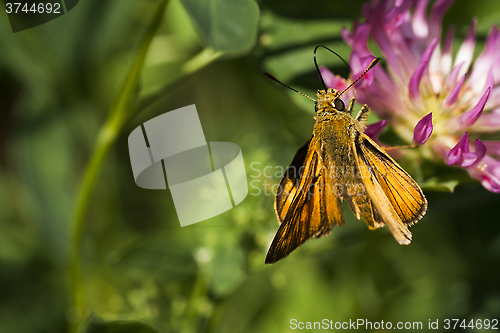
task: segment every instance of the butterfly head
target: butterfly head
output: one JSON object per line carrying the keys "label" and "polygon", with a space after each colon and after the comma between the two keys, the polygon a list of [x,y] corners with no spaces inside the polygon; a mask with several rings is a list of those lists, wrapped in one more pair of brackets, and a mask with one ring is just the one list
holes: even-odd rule
{"label": "butterfly head", "polygon": [[337,90],[332,88],[328,88],[327,90],[318,90],[317,95],[317,100],[315,109],[318,114],[325,112],[331,113],[334,111],[341,112],[345,112],[345,107],[344,103],[340,98],[341,93]]}

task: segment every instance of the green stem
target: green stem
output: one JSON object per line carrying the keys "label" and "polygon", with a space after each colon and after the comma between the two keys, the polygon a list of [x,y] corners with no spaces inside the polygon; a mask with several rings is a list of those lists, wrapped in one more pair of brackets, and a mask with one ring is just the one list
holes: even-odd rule
{"label": "green stem", "polygon": [[217,52],[210,48],[205,48],[205,49],[185,63],[182,68],[182,73],[185,75],[189,75],[199,70],[223,55],[223,52]]}
{"label": "green stem", "polygon": [[[83,181],[78,196],[75,216],[72,225],[71,236],[72,242],[70,270],[70,278],[72,298],[72,303],[71,313],[73,314],[71,332],[78,333],[84,318],[87,315],[83,300],[83,290],[80,260],[81,242],[85,217],[98,175],[104,161],[125,123],[133,113],[144,110],[149,105],[161,97],[164,93],[164,89],[154,95],[144,98],[140,104],[135,103],[140,76],[148,49],[155,34],[159,27],[168,0],[160,0],[157,7],[152,21],[142,41],[136,58],[125,79],[118,95],[106,121],[99,131],[98,138],[91,158],[85,172]],[[182,78],[199,70],[219,58],[223,54],[207,48],[202,51],[184,64],[181,71],[181,77],[165,87],[169,90]]]}
{"label": "green stem", "polygon": [[83,300],[83,292],[80,262],[80,252],[83,227],[86,213],[99,171],[112,145],[115,141],[125,122],[130,116],[133,109],[132,105],[136,95],[141,71],[143,67],[147,52],[153,38],[160,25],[168,0],[160,0],[155,11],[154,16],[146,32],[142,41],[135,60],[125,79],[115,102],[104,125],[102,126],[90,161],[87,167],[77,201],[77,207],[71,230],[72,247],[71,252],[70,274],[72,298],[72,306],[71,311],[74,315],[72,323],[71,331],[75,333],[79,332],[81,324],[86,313]]}
{"label": "green stem", "polygon": [[199,325],[199,322],[197,322],[197,318],[200,311],[200,303],[202,300],[202,296],[206,294],[207,291],[206,284],[203,277],[203,271],[202,267],[199,267],[196,278],[193,285],[189,299],[188,306],[185,312],[184,319],[182,325],[182,332],[187,333],[193,333],[197,331],[196,329]]}

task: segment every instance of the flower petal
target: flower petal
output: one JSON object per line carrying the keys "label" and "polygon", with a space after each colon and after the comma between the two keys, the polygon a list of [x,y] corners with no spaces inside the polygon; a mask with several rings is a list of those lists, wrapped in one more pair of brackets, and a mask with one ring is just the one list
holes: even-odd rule
{"label": "flower petal", "polygon": [[467,168],[481,161],[485,157],[486,153],[486,146],[478,139],[475,140],[475,152],[473,153],[469,151],[469,144],[468,135],[466,131],[460,140],[455,147],[454,147],[447,153],[446,160],[448,165],[456,165]]}
{"label": "flower petal", "polygon": [[481,85],[478,84],[478,88],[475,89],[477,97],[478,96],[482,95],[488,90],[493,90],[494,86],[494,82],[493,71],[489,71],[487,76],[486,77],[484,84],[481,89]]}
{"label": "flower petal", "polygon": [[485,106],[485,109],[490,110],[496,108],[500,106],[500,86],[497,86],[492,90],[487,102]]}
{"label": "flower petal", "polygon": [[375,66],[372,70],[374,73],[374,77],[377,83],[383,88],[385,88],[384,90],[390,93],[392,93],[398,90],[398,88],[392,80],[392,79],[386,72],[382,66]]}
{"label": "flower petal", "polygon": [[429,66],[429,78],[433,93],[436,95],[440,93],[443,83],[445,77],[442,71],[443,69],[441,63],[441,50],[438,43],[438,47],[435,47],[430,59]]}
{"label": "flower petal", "polygon": [[424,72],[428,68],[429,62],[433,52],[436,47],[438,42],[438,38],[435,38],[423,53],[417,68],[410,79],[409,86],[409,94],[413,101],[417,100],[420,96],[420,85]]}
{"label": "flower petal", "polygon": [[394,50],[395,50],[391,42],[386,29],[387,23],[385,19],[386,15],[386,5],[390,8],[392,8],[391,4],[383,2],[379,2],[377,3],[373,2],[370,4],[365,4],[363,7],[363,16],[365,16],[367,22],[371,28],[371,36],[378,46],[384,55],[386,63],[387,63],[389,68],[397,75],[403,78],[401,69],[399,64],[399,60]]}
{"label": "flower petal", "polygon": [[474,50],[475,42],[475,31],[477,20],[473,20],[467,35],[464,41],[459,50],[455,59],[455,64],[464,63],[464,65],[460,71],[459,76],[464,75],[468,70],[472,60]]}
{"label": "flower petal", "polygon": [[[324,66],[320,66],[320,72],[326,86],[330,88],[333,88],[339,91],[342,91],[348,87],[349,83],[343,78],[339,76],[334,74]],[[342,101],[347,105],[352,97],[354,97],[355,92],[355,88],[351,88],[343,94],[341,96]]]}
{"label": "flower petal", "polygon": [[461,155],[461,151],[457,149],[458,150],[452,150],[451,149],[446,157],[446,161],[447,165],[451,165],[458,164],[459,160],[460,162]]}
{"label": "flower petal", "polygon": [[385,118],[389,116],[394,116],[407,117],[411,115],[411,111],[406,107],[400,97],[400,92],[396,90],[389,91],[376,81],[373,82],[375,83],[367,87],[361,87],[360,89],[356,89],[358,101],[363,104],[368,104],[373,111],[381,118]]}
{"label": "flower petal", "polygon": [[429,19],[429,34],[428,38],[440,37],[441,33],[441,22],[444,15],[453,2],[453,0],[439,0],[434,3],[431,11]]}
{"label": "flower petal", "polygon": [[431,42],[422,55],[421,60],[420,58],[420,63],[425,62],[429,62],[431,58],[433,52],[437,45],[439,41],[439,38],[435,37]]}
{"label": "flower petal", "polygon": [[466,76],[467,75],[464,75],[455,86],[451,92],[446,98],[444,102],[445,106],[449,106],[448,107],[454,104],[457,100],[460,92],[465,80]]}
{"label": "flower petal", "polygon": [[417,2],[416,1],[412,25],[413,31],[417,37],[423,38],[427,37],[429,27],[427,22],[426,13],[429,0],[422,0]]}
{"label": "flower petal", "polygon": [[447,77],[444,83],[443,88],[444,92],[449,92],[456,84],[458,76],[458,72],[459,73],[461,68],[463,65],[463,63],[462,63],[455,65],[455,66]]}
{"label": "flower petal", "polygon": [[490,174],[485,172],[481,177],[480,179],[481,183],[485,188],[491,192],[496,193],[500,193],[500,179],[497,178]]}
{"label": "flower petal", "polygon": [[344,90],[347,86],[347,85],[344,79],[339,76],[333,74],[330,70],[323,66],[320,67],[320,72],[324,82],[327,87],[336,89],[340,91]]}
{"label": "flower petal", "polygon": [[409,87],[408,91],[410,96],[413,101],[417,100],[420,96],[420,83],[422,79],[424,72],[427,68],[428,64],[428,62],[422,62],[424,63],[420,63],[410,80]]}
{"label": "flower petal", "polygon": [[464,161],[465,159],[468,167],[476,161],[472,160],[475,156],[470,155],[469,149],[469,145],[468,134],[466,131],[462,136],[458,143],[449,151],[446,157],[446,161],[448,165],[452,165],[465,166]]}
{"label": "flower petal", "polygon": [[469,152],[462,155],[462,161],[461,166],[464,167],[468,167],[476,163],[477,159],[477,155],[474,153]]}
{"label": "flower petal", "polygon": [[413,142],[416,144],[423,144],[427,141],[431,134],[433,130],[432,119],[432,112],[421,118],[415,127],[414,131]]}
{"label": "flower petal", "polygon": [[374,123],[368,125],[363,132],[373,140],[377,142],[380,135],[387,124],[387,120],[381,120],[381,121]]}
{"label": "flower petal", "polygon": [[[492,68],[499,68],[498,70],[500,71],[500,64],[499,60],[500,56],[500,33],[499,29],[495,26],[493,26],[489,33],[486,41],[484,50],[474,63],[473,70],[470,76],[470,81],[475,82],[486,75],[486,73],[490,72]],[[500,82],[500,76],[496,75],[497,79],[496,82]]]}
{"label": "flower petal", "polygon": [[452,67],[452,47],[454,31],[454,26],[451,26],[448,30],[443,47],[441,62],[442,72],[443,76],[446,76],[450,71]]}
{"label": "flower petal", "polygon": [[[481,77],[475,81],[473,81],[469,78],[467,81],[464,95],[463,96],[464,100],[469,100],[469,104],[477,104],[481,97],[485,94],[488,89],[493,90],[494,86],[494,79],[493,70],[490,69],[483,77]],[[490,105],[489,108],[493,108]]]}
{"label": "flower petal", "polygon": [[353,29],[352,35],[348,30],[344,28],[341,33],[342,37],[361,58],[367,56],[372,55],[371,51],[368,48],[368,38],[370,34],[371,29],[368,24],[362,24]]}
{"label": "flower petal", "polygon": [[[374,56],[370,55],[364,58],[360,58],[357,53],[353,51],[351,54],[350,60],[352,76],[353,81],[357,79],[362,75],[372,62],[375,58]],[[358,88],[370,86],[374,80],[374,75],[373,71],[368,71],[363,77],[362,79],[357,82],[355,86]]]}
{"label": "flower petal", "polygon": [[500,156],[500,141],[484,141],[483,143],[486,149],[490,155],[499,156]]}
{"label": "flower petal", "polygon": [[476,139],[475,142],[475,153],[477,157],[477,162],[481,161],[484,157],[486,154],[487,148],[484,144],[480,139]]}
{"label": "flower petal", "polygon": [[460,123],[462,128],[466,128],[472,126],[480,116],[482,112],[490,94],[491,88],[488,88],[488,89],[476,105],[470,110],[466,112],[460,116]]}
{"label": "flower petal", "polygon": [[482,114],[474,125],[473,128],[475,132],[485,132],[490,133],[500,131],[500,108]]}

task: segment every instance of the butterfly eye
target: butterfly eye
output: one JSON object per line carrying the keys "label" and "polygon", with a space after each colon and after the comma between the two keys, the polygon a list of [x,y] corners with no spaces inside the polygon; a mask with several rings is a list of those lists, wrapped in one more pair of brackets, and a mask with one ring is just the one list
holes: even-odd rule
{"label": "butterfly eye", "polygon": [[342,100],[338,99],[337,98],[334,102],[334,106],[336,110],[341,111],[343,111],[345,108],[345,106]]}

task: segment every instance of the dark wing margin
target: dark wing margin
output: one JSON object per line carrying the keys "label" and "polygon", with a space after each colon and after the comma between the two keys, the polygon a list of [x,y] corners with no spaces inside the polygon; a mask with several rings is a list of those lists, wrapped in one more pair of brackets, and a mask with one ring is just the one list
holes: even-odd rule
{"label": "dark wing margin", "polygon": [[314,137],[307,144],[300,148],[282,180],[276,194],[275,207],[276,213],[281,223],[268,251],[265,263],[274,263],[289,255],[295,249],[311,238],[324,236],[330,232],[332,227],[337,224],[343,225],[342,207],[341,198],[334,195],[330,187],[330,183],[325,177],[322,165],[314,148]]}

